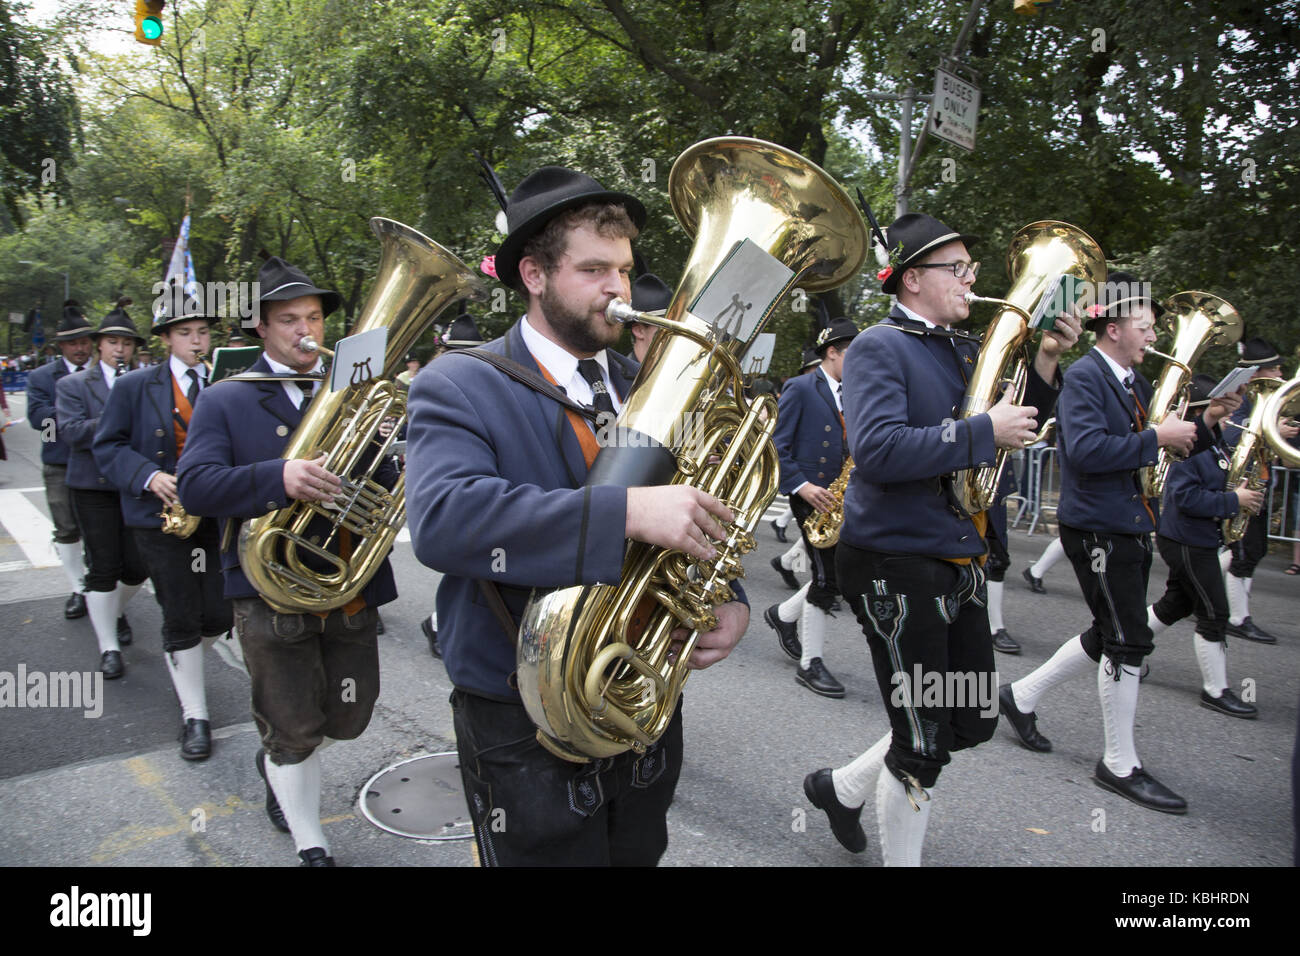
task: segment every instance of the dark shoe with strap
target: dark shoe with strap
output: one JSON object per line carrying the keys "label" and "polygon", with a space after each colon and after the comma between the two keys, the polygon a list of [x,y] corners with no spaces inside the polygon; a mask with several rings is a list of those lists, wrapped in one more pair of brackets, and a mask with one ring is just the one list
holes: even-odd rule
{"label": "dark shoe with strap", "polygon": [[792,571],[785,569],[780,563],[779,558],[773,558],[770,562],[771,567],[780,575],[787,586],[792,590],[798,590],[801,586],[798,580]]}
{"label": "dark shoe with strap", "polygon": [[117,639],[120,646],[129,646],[133,640],[133,633],[126,616],[123,614],[117,620],[116,627]]}
{"label": "dark shoe with strap", "polygon": [[1165,813],[1181,815],[1187,812],[1187,801],[1153,778],[1140,767],[1135,768],[1128,777],[1118,777],[1107,768],[1103,760],[1099,760],[1093,780],[1102,788],[1118,794],[1143,807]]}
{"label": "dark shoe with strap", "polygon": [[868,841],[860,822],[862,806],[852,809],[843,805],[836,796],[831,768],[824,768],[809,774],[804,778],[803,787],[807,797],[814,807],[826,813],[834,836],[849,852],[860,853],[866,849]]}
{"label": "dark shoe with strap", "polygon": [[310,867],[335,867],[336,863],[332,857],[328,855],[324,849],[320,847],[314,847],[299,851],[298,855],[302,861],[301,866]]}
{"label": "dark shoe with strap", "polygon": [[1200,702],[1203,707],[1229,716],[1244,719],[1257,719],[1258,711],[1254,705],[1243,702],[1229,689],[1225,689],[1220,697],[1214,698],[1202,689]]}
{"label": "dark shoe with strap", "polygon": [[1032,573],[1030,568],[1025,568],[1022,575],[1029,586],[1030,590],[1034,593],[1041,594],[1045,593],[1045,589],[1042,578],[1035,577]]}
{"label": "dark shoe with strap", "polygon": [[123,676],[125,670],[122,656],[120,651],[111,650],[102,653],[100,669],[106,680],[118,679]]}
{"label": "dark shoe with strap", "polygon": [[838,682],[826,668],[820,657],[812,658],[807,669],[800,667],[796,674],[796,682],[822,696],[835,699],[843,698],[846,692],[844,686]]}
{"label": "dark shoe with strap", "polygon": [[1277,638],[1257,626],[1249,615],[1243,619],[1241,626],[1229,623],[1226,627],[1227,634],[1254,642],[1266,644],[1277,644]]}
{"label": "dark shoe with strap", "polygon": [[265,769],[266,753],[264,749],[259,749],[255,757],[255,766],[265,785],[266,795],[266,813],[275,828],[284,833],[290,833],[290,827],[276,796],[267,778]]}
{"label": "dark shoe with strap", "polygon": [[778,541],[782,543],[788,543],[788,540],[785,529],[774,520],[770,522],[770,524]]}
{"label": "dark shoe with strap", "polygon": [[995,650],[1003,653],[1015,655],[1020,654],[1022,649],[1020,644],[1010,637],[1005,628],[1000,628],[992,636],[992,643]]}
{"label": "dark shoe with strap", "polygon": [[1012,727],[1021,742],[1026,748],[1039,753],[1051,752],[1052,746],[1050,741],[1036,730],[1036,714],[1032,712],[1026,714],[1020,711],[1015,702],[1011,684],[1007,683],[999,687],[999,708],[1002,715]]}
{"label": "dark shoe with strap", "polygon": [[433,657],[439,659],[442,657],[436,633],[431,623],[431,619],[427,617],[421,621],[421,628],[427,639],[430,651]]}
{"label": "dark shoe with strap", "polygon": [[778,611],[779,605],[773,604],[764,613],[764,621],[776,631],[781,648],[787,656],[796,661],[800,661],[802,654],[801,642],[798,637],[797,624],[781,621]]}
{"label": "dark shoe with strap", "polygon": [[80,592],[73,592],[65,603],[64,614],[66,619],[72,620],[81,618],[87,614],[87,610],[85,601],[84,594]]}
{"label": "dark shoe with strap", "polygon": [[209,720],[191,718],[186,720],[180,736],[182,758],[189,761],[195,761],[206,760],[211,754],[212,746]]}

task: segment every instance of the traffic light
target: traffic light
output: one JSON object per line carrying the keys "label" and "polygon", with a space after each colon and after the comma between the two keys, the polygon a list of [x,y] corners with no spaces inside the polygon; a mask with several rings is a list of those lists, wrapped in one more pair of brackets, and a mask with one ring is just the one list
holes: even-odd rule
{"label": "traffic light", "polygon": [[138,42],[154,46],[160,46],[163,30],[162,11],[165,5],[165,0],[136,0],[135,24],[136,22],[135,38]]}
{"label": "traffic light", "polygon": [[1056,6],[1059,0],[1013,0],[1013,9],[1015,13],[1027,16],[1036,16],[1039,11]]}

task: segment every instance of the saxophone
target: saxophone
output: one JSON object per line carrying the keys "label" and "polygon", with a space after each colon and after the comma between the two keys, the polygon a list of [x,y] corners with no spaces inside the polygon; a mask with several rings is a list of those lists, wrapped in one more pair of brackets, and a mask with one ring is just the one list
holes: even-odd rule
{"label": "saxophone", "polygon": [[[1285,383],[1281,378],[1262,378],[1250,382],[1247,387],[1249,400],[1253,403],[1251,414],[1243,426],[1229,421],[1223,424],[1242,429],[1230,460],[1226,480],[1226,487],[1230,492],[1245,482],[1247,490],[1264,492],[1268,484],[1263,475],[1276,456],[1261,434],[1262,417],[1271,396]],[[1252,515],[1240,511],[1236,516],[1223,520],[1222,527],[1224,542],[1230,544],[1242,539]]]}
{"label": "saxophone", "polygon": [[823,549],[835,546],[838,542],[844,518],[844,498],[855,464],[850,454],[846,460],[841,472],[828,488],[835,501],[834,507],[827,512],[815,512],[804,522],[804,531],[810,543],[816,548]]}
{"label": "saxophone", "polygon": [[[780,464],[770,438],[777,418],[770,393],[746,402],[739,358],[762,328],[769,311],[742,341],[689,311],[700,293],[742,240],[750,240],[796,273],[788,285],[819,292],[843,283],[861,268],[868,251],[867,231],[853,203],[829,175],[801,156],[774,144],[742,137],[722,137],[695,144],[678,158],[669,175],[669,194],[675,214],[695,243],[672,301],[663,317],[637,312],[614,300],[605,313],[613,321],[641,321],[659,328],[615,429],[635,440],[600,449],[586,483],[632,486],[688,483],[721,499],[735,516],[712,562],[638,542],[629,543],[618,585],[577,586],[534,593],[523,613],[517,652],[517,684],[527,712],[538,728],[538,741],[559,758],[577,762],[648,748],[666,731],[673,717],[697,636],[718,626],[713,608],[734,598],[728,582],[744,573],[739,558],[754,547],[752,531],[777,491]],[[681,626],[693,632],[675,654],[671,633]]]}

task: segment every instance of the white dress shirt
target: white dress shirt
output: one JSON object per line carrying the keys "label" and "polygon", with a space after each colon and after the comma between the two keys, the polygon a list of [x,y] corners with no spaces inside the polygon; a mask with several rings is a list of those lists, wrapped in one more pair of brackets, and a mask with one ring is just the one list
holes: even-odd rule
{"label": "white dress shirt", "polygon": [[[527,348],[539,365],[543,367],[570,398],[584,405],[591,406],[594,398],[590,385],[578,370],[579,359],[534,329],[525,316],[521,323],[521,334]],[[621,411],[622,402],[612,383],[607,362],[607,350],[602,349],[594,358],[600,367],[615,413]]]}

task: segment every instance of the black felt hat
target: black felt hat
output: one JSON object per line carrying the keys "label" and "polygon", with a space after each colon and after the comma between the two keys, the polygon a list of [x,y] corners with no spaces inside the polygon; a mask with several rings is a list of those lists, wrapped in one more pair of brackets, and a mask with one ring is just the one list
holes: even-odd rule
{"label": "black felt hat", "polygon": [[452,322],[442,340],[443,345],[449,348],[470,348],[484,344],[484,340],[474,321],[463,304],[461,310]]}
{"label": "black felt hat", "polygon": [[1189,409],[1204,407],[1210,403],[1210,394],[1218,381],[1214,376],[1202,373],[1197,373],[1193,377],[1189,390]]}
{"label": "black felt hat", "polygon": [[891,265],[884,274],[881,289],[885,294],[895,294],[902,273],[932,251],[952,242],[963,242],[968,248],[979,241],[978,237],[959,234],[931,216],[917,213],[908,213],[898,218],[888,227],[887,236]]}
{"label": "black felt hat", "polygon": [[96,339],[104,335],[131,336],[143,345],[147,338],[137,331],[134,323],[125,310],[125,306],[131,304],[131,300],[127,298],[118,299],[116,308],[104,316],[100,326],[94,333]]}
{"label": "black felt hat", "polygon": [[1259,336],[1241,341],[1237,346],[1241,357],[1238,363],[1238,367],[1243,368],[1254,366],[1265,368],[1281,365],[1282,360],[1279,351],[1270,343]]}
{"label": "black felt hat", "polygon": [[544,166],[521,181],[510,197],[506,212],[509,233],[498,249],[495,258],[495,270],[500,281],[511,287],[517,287],[519,283],[518,265],[526,242],[559,213],[583,205],[602,202],[623,205],[639,230],[644,224],[647,212],[641,202],[628,194],[607,190],[596,180],[584,174],[560,166]]}
{"label": "black felt hat", "polygon": [[52,341],[59,342],[65,342],[92,336],[94,332],[93,326],[81,310],[78,301],[69,299],[64,302],[63,313]]}
{"label": "black felt hat", "polygon": [[673,290],[657,276],[651,273],[647,273],[638,276],[631,286],[631,304],[634,309],[643,312],[659,312],[667,309],[672,300]]}
{"label": "black felt hat", "polygon": [[218,317],[213,316],[203,308],[202,303],[195,297],[186,296],[178,300],[173,298],[168,304],[171,308],[166,308],[155,316],[150,330],[152,334],[156,335],[179,323],[197,320],[206,320],[210,326],[220,321]]}
{"label": "black felt hat", "polygon": [[805,348],[802,352],[802,358],[800,370],[802,372],[821,364],[822,358],[811,348]]}
{"label": "black felt hat", "polygon": [[831,321],[829,325],[820,331],[814,346],[814,350],[819,357],[824,357],[828,348],[833,345],[851,340],[858,334],[859,330],[853,322],[845,318],[838,318]]}
{"label": "black felt hat", "polygon": [[1096,305],[1091,308],[1091,314],[1084,326],[1098,335],[1108,323],[1127,316],[1134,305],[1148,304],[1157,318],[1164,314],[1165,308],[1151,296],[1149,283],[1144,282],[1135,275],[1124,271],[1113,271],[1108,274],[1106,282],[1099,292]]}
{"label": "black felt hat", "polygon": [[271,256],[259,268],[259,303],[258,321],[249,326],[249,332],[260,338],[257,328],[261,321],[261,303],[290,300],[311,295],[320,296],[323,316],[329,316],[341,306],[341,296],[336,292],[322,289],[316,286],[302,270],[286,262],[279,257]]}

